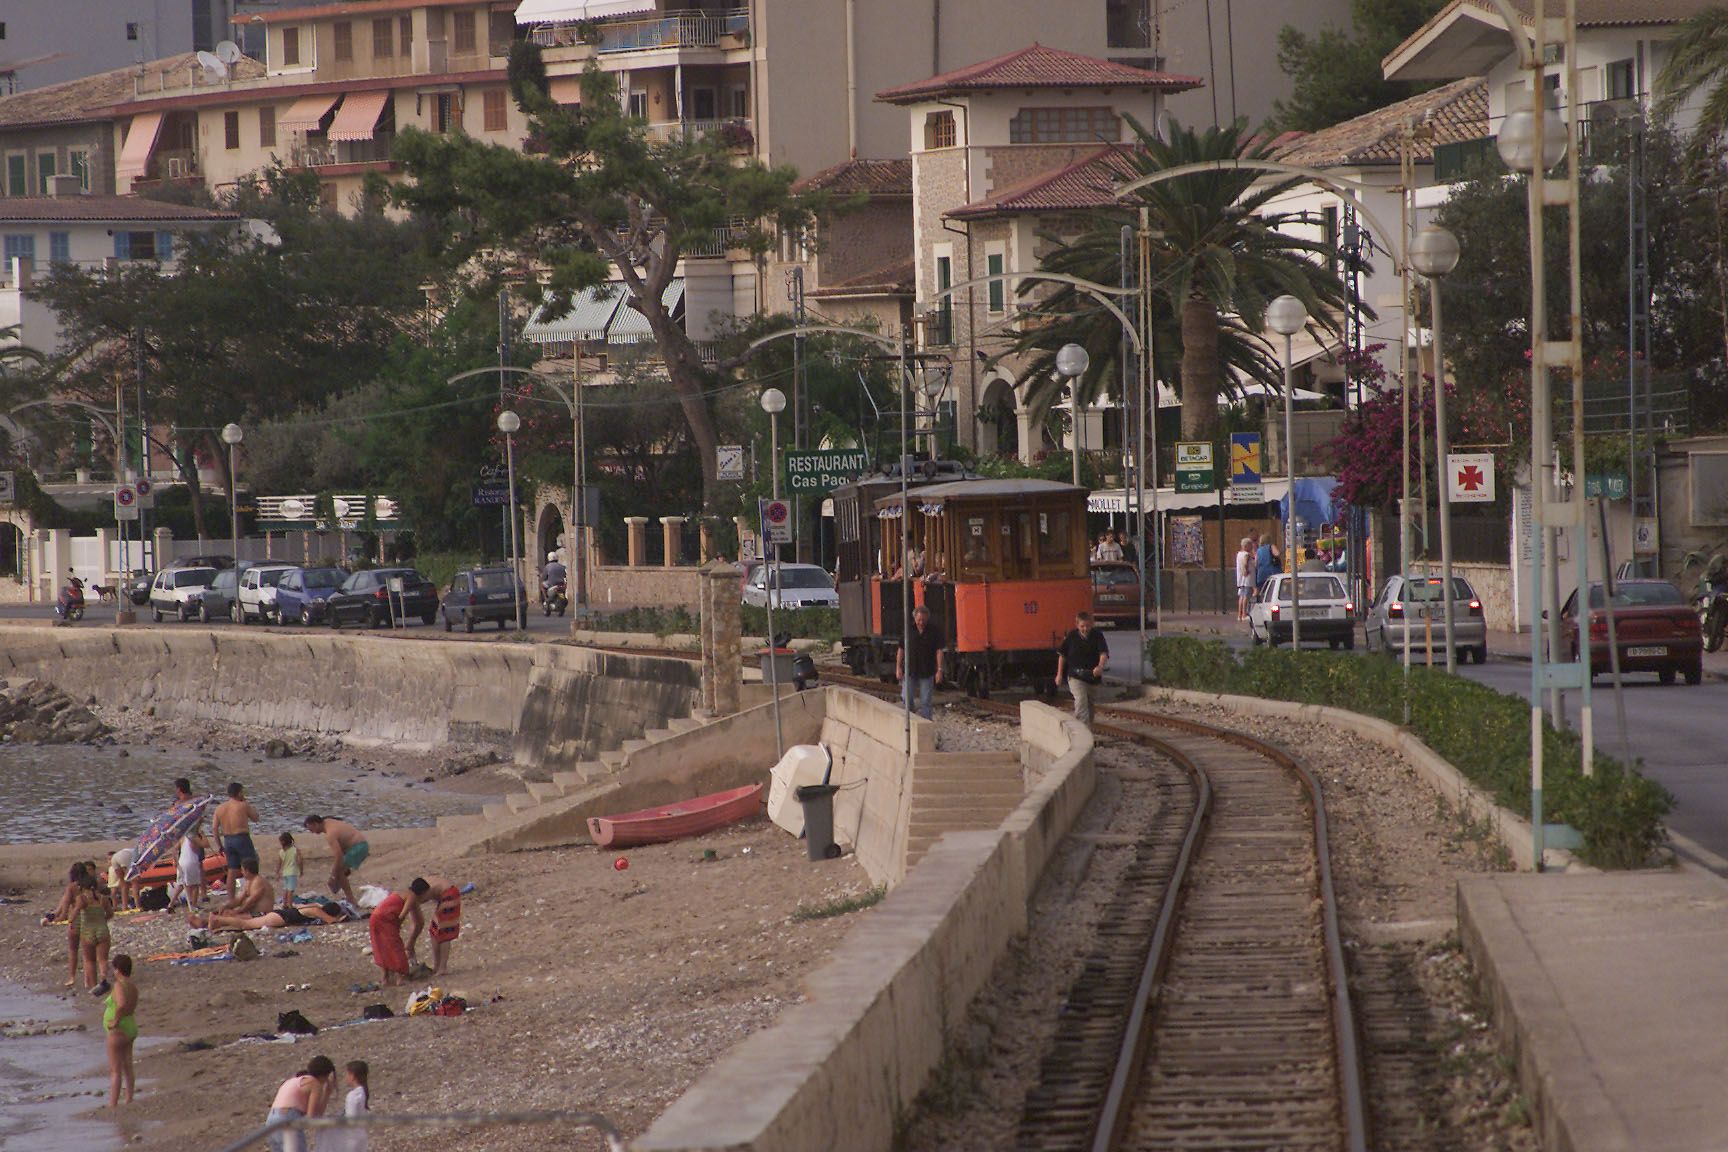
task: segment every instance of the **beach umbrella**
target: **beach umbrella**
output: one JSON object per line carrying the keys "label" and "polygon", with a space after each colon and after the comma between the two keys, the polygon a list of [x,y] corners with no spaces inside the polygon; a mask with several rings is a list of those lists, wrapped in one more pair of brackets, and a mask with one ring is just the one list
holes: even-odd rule
{"label": "beach umbrella", "polygon": [[173,853],[179,841],[199,823],[208,807],[216,801],[213,795],[182,802],[156,818],[138,839],[135,858],[127,873],[127,880],[134,879],[160,859]]}

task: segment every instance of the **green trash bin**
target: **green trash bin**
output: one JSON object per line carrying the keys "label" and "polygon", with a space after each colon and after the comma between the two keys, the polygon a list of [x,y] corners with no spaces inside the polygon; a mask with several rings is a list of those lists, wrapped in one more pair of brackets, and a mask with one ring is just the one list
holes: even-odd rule
{"label": "green trash bin", "polygon": [[833,796],[839,790],[838,786],[827,784],[798,786],[795,790],[795,799],[800,803],[804,817],[804,824],[808,860],[815,861],[836,858],[842,853],[833,836]]}

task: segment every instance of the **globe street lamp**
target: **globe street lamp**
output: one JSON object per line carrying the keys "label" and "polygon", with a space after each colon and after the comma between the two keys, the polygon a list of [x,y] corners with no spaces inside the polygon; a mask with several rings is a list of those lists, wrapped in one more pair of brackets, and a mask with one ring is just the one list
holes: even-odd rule
{"label": "globe street lamp", "polygon": [[1080,456],[1083,432],[1079,380],[1089,369],[1089,355],[1084,347],[1075,343],[1069,343],[1062,346],[1056,354],[1055,367],[1058,375],[1070,381],[1070,397],[1072,426],[1071,449],[1072,471],[1072,484],[1080,486]]}
{"label": "globe street lamp", "polygon": [[1442,279],[1456,268],[1460,255],[1459,241],[1445,228],[1430,226],[1418,231],[1410,247],[1410,260],[1415,270],[1429,280],[1432,321],[1435,396],[1436,452],[1439,465],[1447,474],[1438,494],[1441,544],[1443,617],[1445,626],[1445,662],[1448,673],[1456,672],[1450,502],[1451,483],[1444,369],[1441,287]]}
{"label": "globe street lamp", "polygon": [[506,409],[498,414],[496,426],[506,437],[507,473],[509,489],[509,504],[506,514],[510,524],[511,565],[513,574],[517,630],[525,629],[525,612],[516,515],[517,508],[513,456],[513,435],[521,426],[520,417],[513,411]]}
{"label": "globe street lamp", "polygon": [[227,446],[229,471],[229,497],[231,528],[231,544],[238,580],[239,561],[238,550],[237,475],[235,459],[237,446],[243,441],[243,429],[237,423],[228,423],[221,429],[220,437]]}
{"label": "globe street lamp", "polygon": [[1566,154],[1568,139],[1564,120],[1556,110],[1550,110],[1543,117],[1540,152],[1540,170],[1536,165],[1538,149],[1535,111],[1526,105],[1508,113],[1503,120],[1496,142],[1496,149],[1508,168],[1520,172],[1546,171],[1558,165]]}
{"label": "globe street lamp", "polygon": [[1305,306],[1297,297],[1286,294],[1275,298],[1266,309],[1267,326],[1284,337],[1285,449],[1287,480],[1285,523],[1285,569],[1288,574],[1291,593],[1291,638],[1293,650],[1300,650],[1300,600],[1297,556],[1295,467],[1293,428],[1293,336],[1306,325],[1308,316]]}
{"label": "globe street lamp", "polygon": [[[774,630],[774,602],[779,585],[778,544],[768,547],[768,542],[763,540],[762,561],[766,568],[765,603],[768,660],[767,665],[768,680],[772,691],[777,753],[783,753],[784,745],[781,725],[779,681],[778,677],[779,653]],[[787,407],[787,398],[779,388],[768,388],[762,392],[759,401],[761,408],[770,416],[771,432],[770,461],[772,498],[778,502],[780,495],[780,469],[778,455],[778,416]],[[766,536],[769,527],[759,518],[759,526]]]}

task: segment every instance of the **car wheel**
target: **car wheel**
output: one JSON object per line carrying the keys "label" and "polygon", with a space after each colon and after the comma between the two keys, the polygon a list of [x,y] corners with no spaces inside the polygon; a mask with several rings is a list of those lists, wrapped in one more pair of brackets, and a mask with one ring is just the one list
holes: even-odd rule
{"label": "car wheel", "polygon": [[189,622],[190,618],[190,613],[187,605],[181,604],[178,610],[178,616],[179,622],[184,623]]}
{"label": "car wheel", "polygon": [[444,629],[447,633],[453,631],[453,625],[451,621],[447,610],[443,612],[443,621]]}
{"label": "car wheel", "polygon": [[466,633],[473,633],[474,629],[474,621],[470,612],[464,610],[463,615],[463,626]]}
{"label": "car wheel", "polygon": [[1701,683],[1703,672],[1701,662],[1687,667],[1684,674],[1687,685],[1695,686]]}
{"label": "car wheel", "polygon": [[1356,646],[1356,639],[1353,631],[1342,639],[1342,646],[1345,651],[1354,651]]}
{"label": "car wheel", "polygon": [[339,616],[335,609],[327,607],[327,620],[329,627],[334,630],[340,629],[341,625]]}
{"label": "car wheel", "polygon": [[207,602],[201,602],[198,611],[198,617],[200,622],[207,625],[213,622],[209,607]]}
{"label": "car wheel", "polygon": [[248,623],[247,618],[240,604],[236,601],[231,607],[231,619],[233,623],[240,625],[244,625]]}
{"label": "car wheel", "polygon": [[163,619],[163,615],[161,611],[152,604],[151,611],[154,622],[160,624]]}
{"label": "car wheel", "polygon": [[496,622],[498,630],[505,630],[507,623],[504,618],[499,618]]}
{"label": "car wheel", "polygon": [[435,623],[436,619],[436,610],[421,614],[421,618],[423,625],[429,626]]}
{"label": "car wheel", "polygon": [[370,614],[369,621],[369,626],[375,629],[385,627],[390,621],[385,613],[375,611]]}
{"label": "car wheel", "polygon": [[1664,685],[1672,685],[1676,682],[1677,674],[1675,668],[1670,667],[1661,669],[1658,673],[1659,682]]}
{"label": "car wheel", "polygon": [[313,623],[306,604],[302,604],[299,608],[298,619],[299,623],[304,627],[310,627]]}

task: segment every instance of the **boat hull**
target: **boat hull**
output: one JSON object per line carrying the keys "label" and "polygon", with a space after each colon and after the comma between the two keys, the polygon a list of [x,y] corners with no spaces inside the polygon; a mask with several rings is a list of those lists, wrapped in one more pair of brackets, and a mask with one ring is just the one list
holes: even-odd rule
{"label": "boat hull", "polygon": [[590,837],[601,847],[620,848],[667,842],[702,834],[756,815],[761,810],[763,785],[759,783],[691,799],[617,815],[588,818]]}

